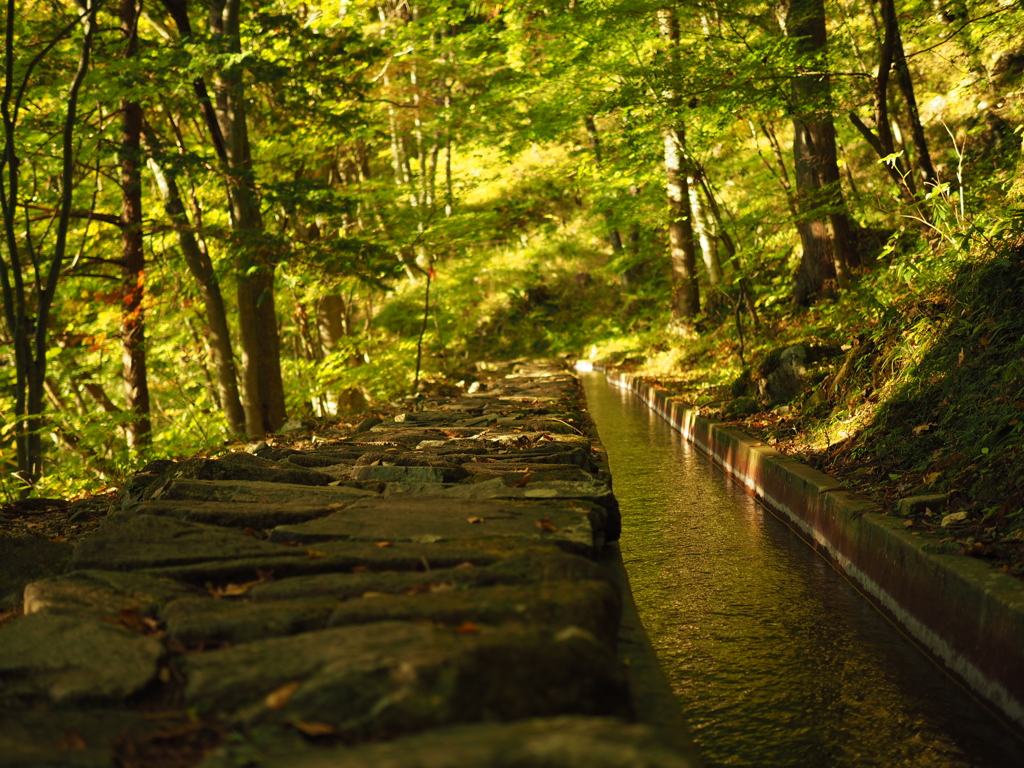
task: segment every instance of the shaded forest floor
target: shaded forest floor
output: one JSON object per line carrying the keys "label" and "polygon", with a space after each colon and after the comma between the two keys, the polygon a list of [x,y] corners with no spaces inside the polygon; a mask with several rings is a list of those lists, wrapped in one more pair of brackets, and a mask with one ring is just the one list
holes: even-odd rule
{"label": "shaded forest floor", "polygon": [[882,505],[888,515],[903,515],[905,528],[930,540],[933,551],[980,557],[1024,579],[1024,248],[1019,246],[996,258],[961,263],[943,279],[907,286],[883,306],[863,283],[847,301],[762,322],[760,329],[748,329],[742,357],[735,322],[694,338],[655,345],[643,355],[634,350],[602,355],[605,361],[661,386],[710,417],[736,427],[833,476]]}

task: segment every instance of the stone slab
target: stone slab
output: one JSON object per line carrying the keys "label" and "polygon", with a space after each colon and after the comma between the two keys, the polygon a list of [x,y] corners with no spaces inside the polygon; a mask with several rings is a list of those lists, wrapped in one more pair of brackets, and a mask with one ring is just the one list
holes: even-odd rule
{"label": "stone slab", "polygon": [[183,659],[187,705],[226,715],[235,723],[253,726],[294,720],[325,723],[349,740],[400,734],[451,723],[517,719],[568,713],[631,716],[628,688],[610,650],[583,629],[565,629],[553,636],[548,632],[482,628],[471,634],[406,622],[384,622],[254,642],[226,649],[190,655]]}
{"label": "stone slab", "polygon": [[25,614],[42,613],[79,613],[86,612],[98,615],[118,617],[122,611],[135,611],[141,616],[156,617],[161,607],[171,601],[200,593],[196,588],[173,581],[138,573],[91,570],[83,570],[34,582],[26,587],[24,595],[24,610]]}
{"label": "stone slab", "polygon": [[487,502],[394,496],[387,498],[357,502],[329,516],[298,525],[277,527],[271,532],[270,541],[310,544],[334,539],[357,539],[373,541],[410,541],[423,543],[492,537],[512,537],[527,541],[552,541],[569,551],[593,555],[603,547],[607,514],[603,508],[583,502],[544,505],[496,501]]}
{"label": "stone slab", "polygon": [[[271,528],[279,525],[303,522],[330,514],[344,503],[340,502],[313,504],[281,503],[254,503],[218,501],[162,500],[142,502],[131,510],[135,514],[177,518],[184,521],[222,526],[259,529]],[[353,499],[362,498],[363,494],[352,494]]]}
{"label": "stone slab", "polygon": [[423,621],[458,626],[467,621],[482,624],[514,623],[552,627],[579,626],[614,648],[619,615],[618,592],[606,581],[584,581],[580,582],[545,582],[537,584],[454,589],[454,585],[440,582],[409,594],[388,594],[370,591],[343,601],[326,597],[310,597],[285,601],[253,602],[194,597],[184,598],[170,603],[162,613],[168,635],[189,646],[204,641],[237,644],[273,637],[286,636],[319,629],[387,621]]}
{"label": "stone slab", "polygon": [[107,520],[96,533],[79,544],[72,557],[72,567],[76,569],[129,570],[247,558],[304,557],[307,553],[293,550],[246,535],[240,531],[188,522],[171,518],[127,513]]}
{"label": "stone slab", "polygon": [[[698,764],[690,761],[664,745],[648,727],[608,718],[558,717],[545,719],[532,719],[510,724],[491,723],[447,728],[381,743],[324,750],[291,751],[286,755],[272,755],[257,763],[260,768],[389,768],[697,768]],[[202,768],[226,768],[226,763],[211,763]]]}
{"label": "stone slab", "polygon": [[115,625],[80,615],[56,615],[42,613],[17,619],[0,629],[0,700],[5,702],[43,699],[56,703],[91,701],[121,701],[142,690],[157,677],[159,659],[165,650],[157,638],[134,633]]}
{"label": "stone slab", "polygon": [[252,481],[173,480],[157,498],[161,501],[201,501],[242,503],[319,505],[335,503],[349,503],[355,500],[377,496],[375,492],[347,486],[296,486],[287,484]]}

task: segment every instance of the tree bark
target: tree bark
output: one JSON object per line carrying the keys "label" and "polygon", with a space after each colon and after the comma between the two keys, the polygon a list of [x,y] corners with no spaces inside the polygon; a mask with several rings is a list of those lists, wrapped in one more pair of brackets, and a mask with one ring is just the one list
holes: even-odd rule
{"label": "tree bark", "polygon": [[[240,398],[227,312],[219,283],[210,258],[200,245],[191,227],[183,200],[174,175],[163,171],[155,160],[151,159],[150,164],[162,196],[166,213],[176,227],[179,244],[190,272],[197,282],[205,306],[211,356],[217,373],[217,387],[218,397],[231,434],[245,434],[246,428],[245,412]],[[147,136],[152,149],[156,149],[155,138]]]}
{"label": "tree bark", "polygon": [[[664,130],[664,158],[666,177],[666,189],[669,214],[669,243],[673,280],[672,312],[676,320],[688,320],[700,313],[700,301],[696,270],[696,250],[694,240],[693,224],[689,208],[689,190],[685,164],[684,134],[677,115],[680,105],[679,94],[672,88],[665,93],[667,104],[672,115],[670,123]],[[675,62],[678,56],[679,30],[674,12],[670,9],[660,9],[657,13],[660,36],[668,43],[671,62]]]}
{"label": "tree bark", "polygon": [[[127,410],[132,416],[127,429],[129,448],[145,448],[151,441],[150,399],[147,378],[144,297],[145,293],[145,264],[142,227],[142,194],[140,164],[143,116],[141,105],[131,98],[121,97],[121,142],[120,149],[122,208],[121,217],[122,271],[121,335],[123,374]],[[137,55],[139,8],[135,0],[120,0],[121,35],[125,42],[123,57],[130,60]]]}
{"label": "tree bark", "polygon": [[[590,143],[594,158],[594,165],[599,171],[602,165],[602,157],[600,139],[593,116],[584,115],[584,124]],[[608,240],[614,254],[620,253],[623,249],[622,241],[620,233],[614,222],[613,212],[606,208],[601,212],[606,221],[608,236]]]}
{"label": "tree bark", "polygon": [[849,218],[843,198],[838,167],[834,125],[831,115],[831,87],[824,59],[827,47],[824,2],[820,0],[789,0],[785,24],[787,35],[794,40],[794,50],[798,57],[798,70],[791,83],[792,100],[795,108],[793,145],[798,213],[797,225],[803,248],[800,267],[792,296],[796,304],[808,304],[835,292],[833,287],[846,288],[849,284],[848,266],[853,260],[853,225]]}
{"label": "tree bark", "polygon": [[[264,226],[260,209],[247,127],[244,87],[241,68],[235,63],[217,71],[215,88],[216,116],[224,141],[227,159],[226,175],[234,245],[240,339],[243,375],[242,379],[247,432],[253,436],[275,431],[284,423],[286,416],[284,392],[280,363],[280,343],[276,316],[274,286],[275,266],[271,255],[262,241]],[[220,0],[211,5],[210,19],[211,33],[220,38],[226,52],[240,55],[239,18],[239,0]]]}

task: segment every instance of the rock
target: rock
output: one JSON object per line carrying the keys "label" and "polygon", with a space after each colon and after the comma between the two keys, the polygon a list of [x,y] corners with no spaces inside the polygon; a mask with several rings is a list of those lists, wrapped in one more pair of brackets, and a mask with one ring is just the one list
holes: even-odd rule
{"label": "rock", "polygon": [[135,610],[140,616],[157,617],[159,608],[170,601],[201,593],[196,588],[144,574],[89,570],[83,570],[28,584],[24,594],[24,610],[25,614],[44,613],[88,613],[116,617],[124,610]]}
{"label": "rock", "polygon": [[[459,589],[472,586],[509,585],[553,581],[598,580],[607,577],[607,572],[590,560],[552,548],[518,550],[483,567],[465,567],[465,561],[456,568],[433,568],[427,571],[368,573],[330,573],[296,577],[257,585],[247,594],[251,601],[279,601],[321,595],[344,599],[360,596],[367,592],[394,594],[428,591],[435,585],[449,585]],[[385,550],[401,549],[402,545],[396,545]]]}
{"label": "rock", "polygon": [[944,512],[948,503],[949,494],[934,494],[930,495],[912,496],[901,499],[897,502],[896,513],[904,517],[921,514],[929,510],[936,514]]}
{"label": "rock", "polygon": [[356,466],[352,468],[350,475],[353,480],[376,480],[386,482],[445,483],[446,472],[443,468],[424,466],[390,466],[378,465],[376,466]]}
{"label": "rock", "polygon": [[353,434],[368,432],[374,427],[383,424],[383,419],[376,416],[369,416],[360,422],[353,431]]}
{"label": "rock", "polygon": [[337,502],[325,504],[269,503],[261,504],[251,503],[170,500],[145,501],[133,509],[133,514],[171,517],[186,521],[229,527],[264,529],[286,524],[303,522],[330,514],[343,504]]}
{"label": "rock", "polygon": [[329,516],[298,525],[280,526],[271,531],[270,542],[310,543],[340,539],[354,539],[366,541],[408,541],[424,543],[496,537],[513,537],[527,541],[551,541],[571,552],[593,555],[603,549],[607,512],[599,506],[582,502],[543,505],[509,502],[483,502],[418,497],[393,496],[381,499],[359,501]]}
{"label": "rock", "polygon": [[254,603],[193,597],[173,601],[162,611],[169,635],[186,644],[206,640],[236,644],[319,629],[387,621],[420,621],[440,623],[456,627],[468,621],[481,624],[515,623],[560,628],[572,625],[580,627],[614,648],[619,616],[618,593],[609,583],[600,581],[579,582],[550,582],[528,585],[482,587],[455,591],[452,584],[439,582],[412,594],[391,595],[370,591],[343,601],[320,597]]}
{"label": "rock", "polygon": [[73,546],[67,542],[52,542],[41,536],[18,538],[0,536],[0,613],[10,610],[16,610],[21,602],[23,590],[26,584],[32,581],[60,573],[64,570],[72,554]]}
{"label": "rock", "polygon": [[[605,541],[617,540],[621,531],[621,519],[617,501],[608,485],[588,477],[585,481],[531,481],[523,486],[505,484],[505,478],[496,478],[483,482],[445,487],[431,486],[427,484],[407,484],[394,490],[410,495],[473,500],[512,499],[530,500],[551,499],[566,500],[575,499],[588,501],[602,506],[608,514],[606,524]],[[510,477],[512,481],[520,480],[524,477]],[[386,497],[392,495],[392,490]]]}
{"label": "rock", "polygon": [[315,505],[337,503],[348,503],[363,498],[372,498],[379,495],[372,491],[346,486],[311,486],[295,487],[287,484],[250,481],[227,481],[174,479],[158,497],[158,501],[199,501],[262,504],[294,504]]}
{"label": "rock", "polygon": [[803,390],[805,384],[806,366],[808,359],[808,350],[802,344],[796,344],[785,349],[775,358],[768,358],[757,381],[760,396],[772,404],[782,404],[787,403]]}
{"label": "rock", "polygon": [[282,466],[276,462],[245,452],[232,452],[218,459],[195,458],[180,463],[170,468],[144,490],[142,498],[148,500],[164,497],[167,488],[177,480],[222,481],[253,481],[311,486],[327,485],[334,479],[329,475],[306,468]]}
{"label": "rock", "polygon": [[85,701],[120,701],[140,691],[155,679],[164,647],[157,638],[136,634],[114,625],[97,621],[81,615],[56,615],[43,613],[23,617],[0,630],[0,698],[11,700],[44,698],[54,703]]}
{"label": "rock", "polygon": [[258,641],[226,649],[185,656],[186,705],[221,713],[246,726],[295,720],[326,723],[344,737],[362,739],[385,734],[394,735],[449,723],[512,719],[568,713],[631,716],[629,693],[611,650],[581,629],[560,632],[496,630],[481,627],[461,634],[414,623],[386,622],[307,633],[299,636]]}
{"label": "rock", "polygon": [[545,719],[532,719],[510,724],[491,723],[453,727],[396,739],[392,741],[330,750],[289,750],[287,755],[272,756],[257,764],[262,768],[334,768],[341,765],[352,768],[697,768],[694,764],[660,742],[649,727],[607,718],[557,717]]}
{"label": "rock", "polygon": [[130,515],[110,519],[94,534],[80,542],[72,558],[72,567],[76,569],[129,570],[245,558],[268,558],[276,556],[306,557],[306,552],[292,550],[248,536],[239,531],[197,524],[169,518],[146,515]]}

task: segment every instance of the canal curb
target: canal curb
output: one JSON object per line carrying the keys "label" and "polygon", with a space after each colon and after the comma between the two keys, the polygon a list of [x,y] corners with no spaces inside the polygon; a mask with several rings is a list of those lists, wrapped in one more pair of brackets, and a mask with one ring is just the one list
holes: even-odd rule
{"label": "canal curb", "polygon": [[[632,392],[799,533],[951,673],[1019,730],[1024,730],[1024,584],[977,559],[929,552],[929,543],[904,530],[901,521],[887,517],[876,503],[843,487],[839,481],[789,457],[743,433],[700,416],[699,411],[673,399],[670,393],[632,376],[595,366],[612,384]],[[585,371],[587,363],[576,366]]]}

